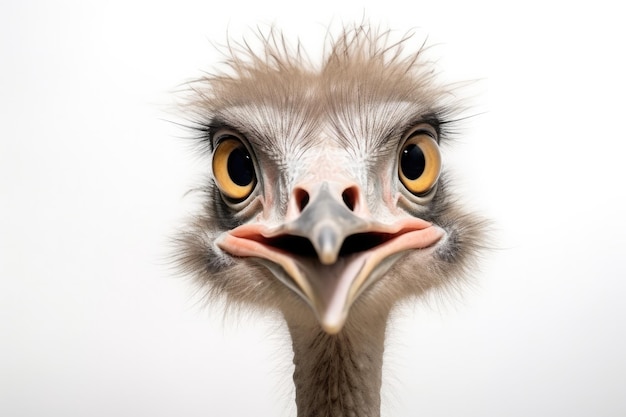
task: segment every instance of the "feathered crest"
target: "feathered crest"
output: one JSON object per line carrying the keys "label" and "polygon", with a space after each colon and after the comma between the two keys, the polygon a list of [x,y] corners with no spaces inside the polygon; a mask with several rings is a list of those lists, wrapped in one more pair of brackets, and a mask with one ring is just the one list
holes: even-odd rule
{"label": "feathered crest", "polygon": [[[312,60],[305,51],[302,43],[298,41],[293,45],[278,29],[271,27],[265,31],[259,29],[253,38],[240,41],[229,40],[221,49],[223,56],[221,71],[208,74],[189,84],[195,95],[191,102],[204,108],[221,107],[214,100],[218,98],[223,99],[226,91],[231,100],[249,98],[262,85],[289,87],[291,94],[300,88],[317,90],[321,86],[332,87],[335,82],[345,83],[351,80],[374,85],[381,80],[385,80],[384,87],[388,93],[396,93],[408,100],[418,92],[421,96],[444,92],[448,90],[434,85],[434,64],[426,58],[426,39],[418,42],[414,52],[408,53],[405,48],[415,39],[415,33],[410,32],[400,36],[389,30],[382,30],[363,24],[344,28],[336,38],[328,31],[321,60]],[[242,93],[238,95],[235,84]]]}
{"label": "feathered crest", "polygon": [[423,76],[422,70],[427,63],[423,61],[417,66],[425,51],[425,39],[414,53],[406,53],[405,46],[416,37],[414,32],[405,33],[398,38],[392,30],[381,30],[366,24],[345,27],[336,38],[330,30],[327,34],[321,60],[317,63],[308,56],[299,40],[293,46],[281,31],[272,26],[266,30],[258,29],[252,39],[245,39],[240,42],[229,40],[223,49],[224,58],[223,62],[230,71],[209,77],[220,81],[226,78],[243,79],[262,73],[274,72],[279,73],[306,73],[317,72],[321,74],[365,66],[380,66],[401,74],[418,73]]}

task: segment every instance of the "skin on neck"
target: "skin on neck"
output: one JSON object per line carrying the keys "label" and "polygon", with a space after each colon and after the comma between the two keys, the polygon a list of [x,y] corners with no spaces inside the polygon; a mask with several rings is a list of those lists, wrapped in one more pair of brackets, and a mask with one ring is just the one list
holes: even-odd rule
{"label": "skin on neck", "polygon": [[324,332],[315,320],[287,320],[293,344],[295,371],[293,377],[296,390],[296,403],[299,417],[380,417],[380,394],[385,330],[388,313],[379,313],[375,315],[350,317],[341,331],[335,335],[330,335]]}

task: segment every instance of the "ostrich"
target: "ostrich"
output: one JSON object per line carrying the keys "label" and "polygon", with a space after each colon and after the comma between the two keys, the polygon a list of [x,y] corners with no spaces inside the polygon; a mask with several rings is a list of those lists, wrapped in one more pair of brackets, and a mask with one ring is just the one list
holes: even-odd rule
{"label": "ostrich", "polygon": [[264,50],[256,51],[246,43],[228,46],[227,71],[206,76],[191,84],[192,99],[186,109],[195,129],[200,152],[210,158],[210,174],[201,189],[203,208],[188,223],[179,237],[178,260],[181,267],[207,289],[208,299],[225,301],[227,306],[243,306],[281,312],[292,339],[296,401],[298,417],[380,416],[381,375],[386,325],[393,307],[403,300],[415,298],[432,289],[458,284],[476,257],[483,236],[481,219],[465,211],[450,193],[442,168],[440,145],[454,132],[454,122],[460,120],[459,105],[450,89],[437,84],[431,64],[423,58],[423,45],[413,54],[403,53],[411,35],[392,43],[388,32],[378,32],[367,26],[355,26],[330,39],[321,64],[316,68],[298,46],[294,52],[275,29],[260,37]]}

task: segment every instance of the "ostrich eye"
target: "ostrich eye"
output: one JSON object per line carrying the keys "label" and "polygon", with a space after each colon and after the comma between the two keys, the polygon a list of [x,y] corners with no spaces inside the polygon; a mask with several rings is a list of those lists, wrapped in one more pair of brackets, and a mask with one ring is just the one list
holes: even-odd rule
{"label": "ostrich eye", "polygon": [[402,148],[399,156],[398,171],[399,177],[405,188],[413,194],[419,196],[424,194],[431,190],[438,180],[441,168],[441,158],[438,146],[436,142],[429,134],[418,132],[408,138]]}
{"label": "ostrich eye", "polygon": [[215,179],[220,191],[228,198],[235,201],[241,201],[248,197],[252,192],[256,184],[256,179],[254,165],[251,155],[244,144],[236,138],[228,138],[219,143],[214,153],[212,166]]}

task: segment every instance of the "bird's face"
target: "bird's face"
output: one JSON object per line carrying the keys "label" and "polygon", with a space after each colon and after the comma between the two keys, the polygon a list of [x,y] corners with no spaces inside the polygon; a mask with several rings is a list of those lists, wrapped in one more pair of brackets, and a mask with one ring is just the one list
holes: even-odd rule
{"label": "bird's face", "polygon": [[370,70],[364,69],[327,75],[306,72],[249,74],[240,78],[215,83],[201,101],[210,119],[203,127],[211,152],[211,176],[208,187],[210,201],[205,207],[204,217],[194,223],[194,230],[186,238],[186,264],[200,271],[202,278],[233,300],[271,304],[280,308],[296,296],[299,303],[310,307],[324,331],[332,334],[339,332],[356,304],[367,310],[366,302],[390,302],[447,282],[457,266],[461,266],[475,223],[451,205],[441,182],[442,160],[440,150],[443,111],[438,106],[439,94],[405,73],[388,75],[383,65]]}

